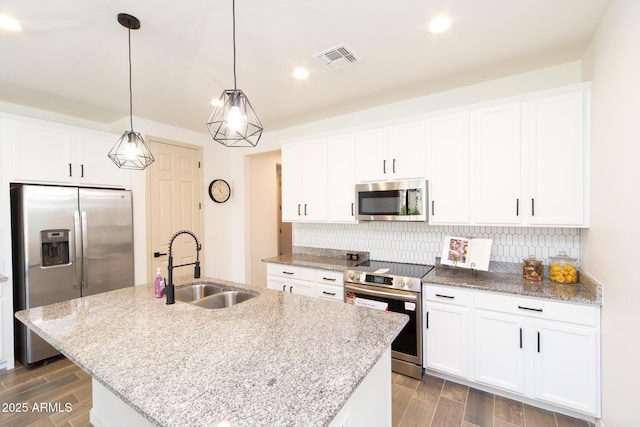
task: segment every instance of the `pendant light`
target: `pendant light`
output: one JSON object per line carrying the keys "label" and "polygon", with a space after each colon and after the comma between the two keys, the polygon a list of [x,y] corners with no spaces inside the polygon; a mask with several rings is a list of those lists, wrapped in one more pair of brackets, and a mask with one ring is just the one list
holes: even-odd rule
{"label": "pendant light", "polygon": [[241,89],[237,89],[236,80],[236,58],[235,13],[235,0],[232,0],[233,32],[233,67],[234,89],[228,89],[224,90],[216,106],[211,113],[207,122],[207,126],[214,140],[228,147],[255,147],[257,144],[263,132],[263,128],[248,99]]}
{"label": "pendant light", "polygon": [[128,44],[129,54],[128,58],[129,64],[129,76],[130,120],[131,130],[125,131],[109,152],[108,156],[119,168],[126,169],[143,170],[155,160],[141,134],[133,131],[132,110],[132,94],[131,49],[131,29],[136,30],[140,28],[140,21],[134,16],[124,13],[120,13],[117,17],[118,22],[123,26],[128,29]]}

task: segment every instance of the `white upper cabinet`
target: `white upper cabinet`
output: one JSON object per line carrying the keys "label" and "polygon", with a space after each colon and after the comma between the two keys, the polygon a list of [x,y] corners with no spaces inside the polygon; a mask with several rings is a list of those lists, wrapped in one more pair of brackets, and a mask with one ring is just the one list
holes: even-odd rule
{"label": "white upper cabinet", "polygon": [[12,157],[13,158],[11,179],[15,182],[26,182],[88,186],[120,187],[125,188],[129,186],[129,171],[120,169],[106,156],[119,137],[115,135],[36,120],[22,119],[9,120]]}
{"label": "white upper cabinet", "polygon": [[388,128],[381,128],[357,133],[356,140],[356,146],[357,178],[358,182],[377,181],[389,179],[387,171],[388,169],[387,161],[388,147]]}
{"label": "white upper cabinet", "polygon": [[[421,179],[429,180],[429,223],[436,225],[459,225],[589,227],[589,119],[590,87],[587,83],[568,87],[429,114],[417,119],[396,121],[386,126],[346,133],[337,133],[326,138],[283,147],[283,218],[288,221],[322,221],[353,222],[354,184],[379,181]],[[68,143],[64,134],[56,136],[55,142],[64,149]]]}
{"label": "white upper cabinet", "polygon": [[327,140],[328,172],[328,187],[327,191],[328,217],[328,221],[343,222],[355,222],[355,184],[356,180],[355,171],[355,162],[356,158],[355,149],[355,134],[347,134],[339,136],[331,137]]}
{"label": "white upper cabinet", "polygon": [[118,168],[112,160],[107,155],[118,139],[117,135],[106,134],[91,132],[80,132],[75,135],[78,149],[75,164],[80,165],[79,180],[83,185],[99,186],[122,187],[126,188],[130,186],[128,182],[131,172]]}
{"label": "white upper cabinet", "polygon": [[473,208],[473,222],[477,224],[493,224],[502,225],[520,224],[522,216],[521,179],[521,113],[520,102],[509,103],[473,110],[472,115],[472,133],[471,196]]}
{"label": "white upper cabinet", "polygon": [[469,132],[469,113],[465,111],[433,117],[428,124],[429,129],[430,159],[429,173],[430,224],[466,224],[470,223],[469,176],[469,151],[470,147]]}
{"label": "white upper cabinet", "polygon": [[[73,164],[72,160],[73,154],[72,148],[73,138],[71,131],[66,128],[50,126],[40,122],[19,121],[15,120],[12,125],[11,139],[12,143],[13,163],[12,178],[16,181],[27,181],[71,184],[73,180]],[[77,175],[81,171],[77,170]]]}
{"label": "white upper cabinet", "polygon": [[376,129],[358,132],[356,139],[357,177],[358,182],[363,182],[410,179],[424,179],[426,174],[426,133],[424,120],[419,120]]}
{"label": "white upper cabinet", "polygon": [[325,138],[302,143],[283,146],[282,151],[282,213],[284,221],[327,221],[327,142]]}
{"label": "white upper cabinet", "polygon": [[426,173],[426,128],[424,120],[410,122],[396,125],[391,127],[390,154],[392,179],[425,179]]}
{"label": "white upper cabinet", "polygon": [[525,165],[528,169],[528,191],[525,211],[528,216],[528,223],[532,225],[559,226],[588,226],[587,186],[585,181],[585,139],[588,122],[585,118],[585,90],[580,90],[554,96],[546,96],[524,103],[526,126],[524,134],[528,147]]}

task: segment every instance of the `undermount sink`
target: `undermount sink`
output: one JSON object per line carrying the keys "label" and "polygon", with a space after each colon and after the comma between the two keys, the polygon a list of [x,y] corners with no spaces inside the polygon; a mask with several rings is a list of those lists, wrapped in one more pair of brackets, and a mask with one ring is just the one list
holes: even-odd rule
{"label": "undermount sink", "polygon": [[194,283],[175,288],[175,299],[179,301],[190,303],[208,309],[219,309],[229,307],[258,296],[258,294],[246,291],[241,291],[228,288],[222,285],[207,283]]}
{"label": "undermount sink", "polygon": [[219,309],[229,307],[253,298],[257,296],[251,293],[240,291],[226,291],[195,301],[194,304],[198,306],[210,309]]}
{"label": "undermount sink", "polygon": [[223,292],[223,288],[211,284],[201,283],[192,284],[180,287],[175,290],[175,299],[179,301],[186,302],[192,302],[206,297],[212,295]]}

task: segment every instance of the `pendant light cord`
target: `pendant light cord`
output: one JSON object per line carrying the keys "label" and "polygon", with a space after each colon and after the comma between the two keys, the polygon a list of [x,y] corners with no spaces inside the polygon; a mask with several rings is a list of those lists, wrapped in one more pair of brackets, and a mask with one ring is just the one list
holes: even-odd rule
{"label": "pendant light cord", "polygon": [[234,93],[237,89],[236,76],[236,40],[235,7],[235,0],[232,0],[232,7],[233,29],[233,64],[234,86]]}
{"label": "pendant light cord", "polygon": [[133,128],[132,113],[132,75],[131,52],[131,29],[129,25],[128,32],[128,51],[129,51],[128,55],[129,67],[129,80],[130,110],[130,120],[131,132],[134,132]]}

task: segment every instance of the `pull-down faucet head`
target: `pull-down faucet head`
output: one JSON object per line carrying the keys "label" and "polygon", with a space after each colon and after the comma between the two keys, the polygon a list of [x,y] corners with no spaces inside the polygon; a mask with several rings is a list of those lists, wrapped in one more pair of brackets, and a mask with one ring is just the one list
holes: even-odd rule
{"label": "pull-down faucet head", "polygon": [[[171,238],[169,243],[168,276],[168,284],[165,286],[166,304],[175,304],[175,287],[173,283],[173,269],[179,267],[190,265],[194,265],[194,278],[201,278],[201,272],[199,254],[201,249],[201,245],[197,237],[193,232],[186,230],[182,230],[175,233]],[[175,239],[182,234],[187,234],[194,238],[196,245],[196,260],[195,262],[183,264],[175,266],[173,264],[173,244]]]}

